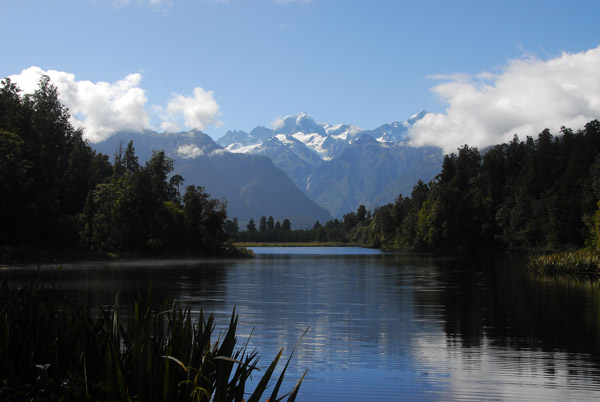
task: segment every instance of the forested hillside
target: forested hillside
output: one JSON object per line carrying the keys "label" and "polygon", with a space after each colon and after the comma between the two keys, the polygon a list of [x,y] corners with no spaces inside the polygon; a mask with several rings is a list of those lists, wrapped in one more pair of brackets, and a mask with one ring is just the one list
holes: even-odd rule
{"label": "forested hillside", "polygon": [[17,86],[8,79],[4,80],[0,89],[0,210],[0,258],[32,258],[31,252],[50,251],[50,255],[93,252],[122,255],[171,251],[209,254],[222,253],[228,248],[226,235],[223,228],[226,217],[225,204],[210,198],[203,188],[193,185],[187,186],[184,195],[180,196],[181,176],[170,176],[174,163],[161,151],[155,151],[149,161],[143,166],[138,163],[133,143],[121,147],[115,155],[114,165],[110,163],[108,156],[95,152],[82,137],[82,131],[74,129],[70,123],[68,110],[59,102],[56,89],[45,76],[39,83],[39,88],[32,95],[21,95]]}
{"label": "forested hillside", "polygon": [[399,195],[395,202],[378,209],[364,235],[365,242],[371,246],[411,250],[466,250],[487,249],[534,250],[541,251],[580,247],[597,236],[594,221],[600,194],[600,122],[593,120],[576,133],[566,127],[555,137],[546,129],[535,139],[528,137],[521,142],[515,134],[513,141],[493,147],[481,155],[478,149],[464,145],[456,154],[445,155],[441,173],[428,184],[421,182],[416,184],[410,197]]}

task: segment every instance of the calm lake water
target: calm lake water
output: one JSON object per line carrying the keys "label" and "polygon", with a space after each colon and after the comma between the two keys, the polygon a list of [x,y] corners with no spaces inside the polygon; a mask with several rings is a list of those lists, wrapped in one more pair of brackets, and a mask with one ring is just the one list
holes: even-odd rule
{"label": "calm lake water", "polygon": [[[526,272],[517,258],[444,258],[425,255],[381,253],[377,251],[353,248],[257,248],[255,259],[223,261],[140,261],[120,263],[70,264],[55,274],[50,267],[41,267],[40,274],[56,282],[61,291],[93,306],[113,303],[116,291],[120,289],[120,301],[133,300],[138,292],[146,292],[150,282],[161,297],[191,303],[193,309],[215,313],[219,329],[226,325],[234,308],[239,315],[239,343],[243,344],[253,330],[249,346],[258,349],[265,367],[282,347],[289,353],[305,330],[310,328],[299,345],[288,373],[288,390],[308,367],[298,401],[486,400],[600,400],[600,284],[597,280],[538,276]],[[14,283],[32,274],[31,269],[5,269]]]}

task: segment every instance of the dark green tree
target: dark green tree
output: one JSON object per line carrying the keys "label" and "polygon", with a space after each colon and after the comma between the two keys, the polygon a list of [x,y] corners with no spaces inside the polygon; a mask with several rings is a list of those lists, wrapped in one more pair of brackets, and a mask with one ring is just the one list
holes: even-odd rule
{"label": "dark green tree", "polygon": [[259,221],[259,225],[258,230],[261,232],[263,232],[267,230],[267,218],[264,216],[262,216]]}
{"label": "dark green tree", "polygon": [[238,218],[234,217],[233,220],[226,220],[224,224],[224,230],[227,234],[230,237],[234,237],[239,231],[239,227]]}
{"label": "dark green tree", "polygon": [[287,231],[291,230],[291,221],[290,223],[289,219],[285,218],[282,222],[282,230]]}

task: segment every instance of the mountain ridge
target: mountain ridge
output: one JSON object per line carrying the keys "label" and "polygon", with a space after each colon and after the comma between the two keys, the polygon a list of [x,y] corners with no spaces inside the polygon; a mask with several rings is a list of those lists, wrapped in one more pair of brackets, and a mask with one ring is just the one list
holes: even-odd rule
{"label": "mountain ridge", "polygon": [[[235,142],[236,132],[229,132],[216,142],[231,152],[265,155],[271,158],[277,167],[285,171],[293,182],[306,194],[338,218],[344,213],[355,209],[361,204],[374,208],[385,203],[392,202],[399,193],[410,194],[412,187],[418,180],[429,181],[440,171],[442,158],[441,149],[433,147],[412,147],[408,145],[408,131],[414,124],[425,116],[427,112],[422,110],[404,121],[387,123],[371,130],[364,130],[350,124],[339,124],[317,123],[306,113],[286,116],[272,130],[261,125],[243,136],[244,142]],[[331,177],[337,177],[338,182],[332,182]],[[264,137],[270,134],[270,138],[265,141]],[[252,133],[261,133],[260,138]],[[354,170],[353,166],[364,166]],[[385,184],[381,177],[387,177]]]}

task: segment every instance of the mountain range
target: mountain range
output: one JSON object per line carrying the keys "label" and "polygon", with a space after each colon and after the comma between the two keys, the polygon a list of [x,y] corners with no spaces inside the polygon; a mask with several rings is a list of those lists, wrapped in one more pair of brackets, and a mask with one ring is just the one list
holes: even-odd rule
{"label": "mountain range", "polygon": [[237,130],[228,132],[215,142],[211,137],[197,130],[172,134],[162,134],[151,131],[142,133],[120,132],[105,141],[93,145],[96,150],[112,156],[120,144],[133,140],[136,152],[141,162],[148,160],[155,149],[163,149],[167,155],[175,160],[174,172],[183,176],[187,184],[202,185],[213,197],[227,199],[229,217],[237,217],[242,226],[252,218],[256,221],[262,216],[273,216],[275,220],[290,219],[294,228],[312,227],[315,221],[325,222],[333,217],[339,218],[363,204],[369,209],[391,202],[400,194],[409,195],[417,180],[430,181],[441,169],[442,151],[435,147],[412,147],[407,144],[408,129],[426,114],[422,111],[403,122],[392,122],[371,130],[363,130],[353,125],[318,123],[305,113],[285,117],[273,128],[258,126],[249,132]]}
{"label": "mountain range", "polygon": [[426,182],[433,178],[440,171],[442,159],[441,149],[434,147],[412,147],[408,145],[407,131],[425,115],[426,111],[421,111],[403,122],[392,122],[371,130],[362,130],[355,126],[346,124],[331,125],[326,123],[317,123],[306,113],[284,117],[272,130],[260,125],[249,133],[242,131],[229,131],[216,142],[232,153],[252,154],[268,156],[276,166],[285,172],[299,189],[337,218],[363,204],[369,209],[391,202],[400,194],[409,195],[414,184],[420,179]]}

